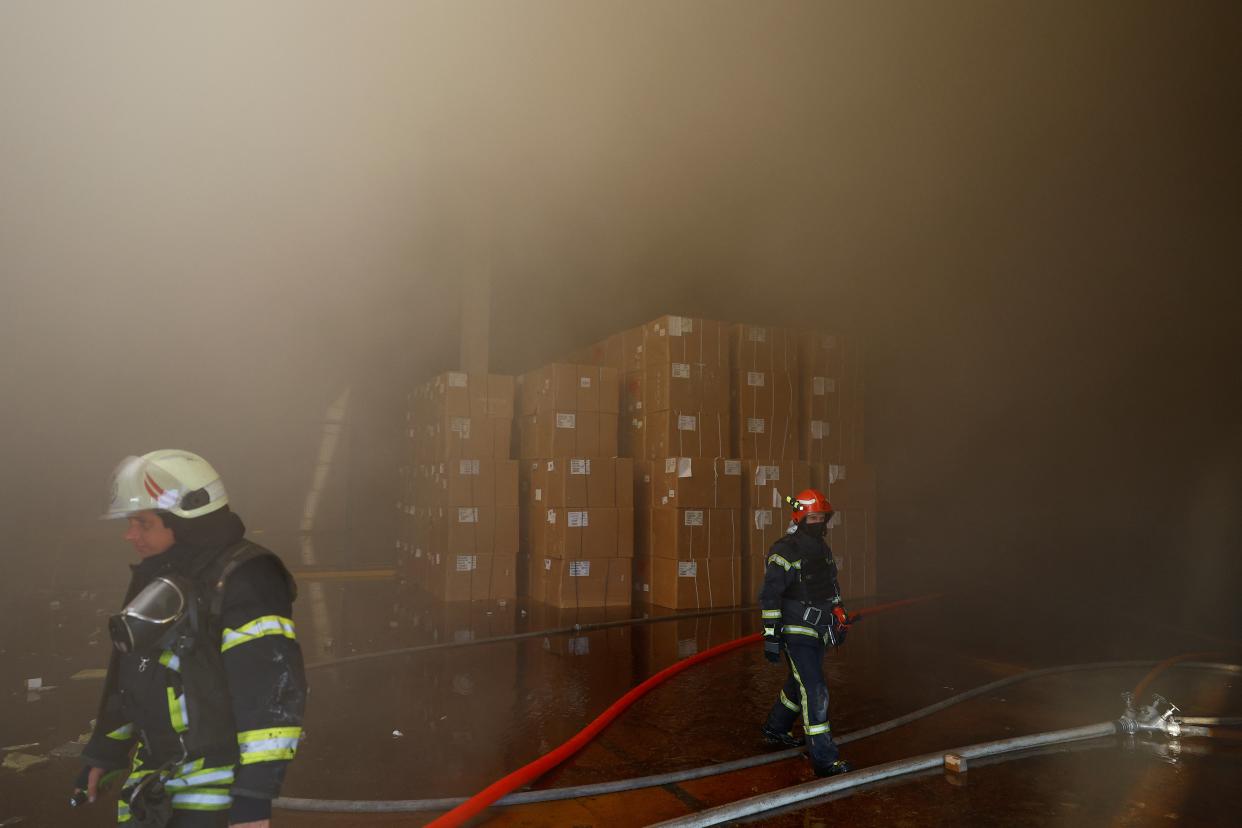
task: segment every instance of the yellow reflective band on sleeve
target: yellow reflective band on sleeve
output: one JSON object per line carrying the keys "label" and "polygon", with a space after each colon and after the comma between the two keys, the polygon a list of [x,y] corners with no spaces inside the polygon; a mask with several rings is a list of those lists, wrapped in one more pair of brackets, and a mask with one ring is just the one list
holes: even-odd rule
{"label": "yellow reflective band on sleeve", "polygon": [[779,554],[772,554],[768,559],[768,565],[779,565],[787,571],[792,567],[791,563]]}
{"label": "yellow reflective band on sleeve", "polygon": [[780,701],[785,707],[794,712],[799,712],[800,710],[799,705],[790,700],[782,690],[780,693]]}
{"label": "yellow reflective band on sleeve", "polygon": [[824,724],[804,726],[804,731],[807,736],[817,735],[830,732],[831,728],[829,723],[822,723]]}
{"label": "yellow reflective band on sleeve", "polygon": [[180,658],[170,650],[165,650],[161,655],[159,659],[159,663],[169,669],[176,672],[180,672]]}
{"label": "yellow reflective band on sleeve", "polygon": [[[234,781],[234,766],[221,766],[210,768],[195,768],[192,772],[181,773],[165,782],[165,787],[171,789],[195,788],[206,785],[231,786]],[[198,760],[197,764],[202,765],[204,760]]]}
{"label": "yellow reflective band on sleeve", "polygon": [[238,737],[241,765],[246,765],[269,761],[285,761],[293,759],[302,731],[301,727],[281,727],[239,732]]}
{"label": "yellow reflective band on sleeve", "polygon": [[782,616],[782,611],[779,609],[766,609],[762,610],[761,617],[764,619],[780,619]]}
{"label": "yellow reflective band on sleeve", "polygon": [[177,696],[173,688],[169,687],[167,690],[167,694],[171,724],[174,730],[179,733],[185,732],[188,728],[188,714],[185,697],[184,695]]}
{"label": "yellow reflective band on sleeve", "polygon": [[204,811],[223,811],[231,807],[232,799],[229,788],[209,788],[205,787],[173,793],[171,803],[173,808],[179,810]]}
{"label": "yellow reflective band on sleeve", "polygon": [[106,738],[119,741],[124,741],[134,737],[135,729],[133,723],[128,723],[106,734]]}
{"label": "yellow reflective band on sleeve", "polygon": [[819,639],[820,634],[811,628],[803,626],[786,624],[782,627],[782,631],[786,634],[795,634],[808,636]]}
{"label": "yellow reflective band on sleeve", "polygon": [[223,631],[221,642],[221,652],[227,651],[236,646],[270,635],[282,636],[296,641],[295,627],[292,620],[284,617],[272,615],[257,618],[243,625],[235,630],[227,628]]}

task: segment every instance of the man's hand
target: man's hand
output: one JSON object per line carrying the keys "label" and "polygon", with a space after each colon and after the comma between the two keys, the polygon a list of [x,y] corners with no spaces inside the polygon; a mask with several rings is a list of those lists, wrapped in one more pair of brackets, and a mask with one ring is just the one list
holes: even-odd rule
{"label": "man's hand", "polygon": [[771,663],[778,663],[781,659],[781,637],[777,632],[775,627],[764,627],[764,640],[763,649],[765,658]]}
{"label": "man's hand", "polygon": [[231,823],[232,828],[270,828],[271,824],[269,819],[263,819],[265,820],[252,821],[244,823]]}

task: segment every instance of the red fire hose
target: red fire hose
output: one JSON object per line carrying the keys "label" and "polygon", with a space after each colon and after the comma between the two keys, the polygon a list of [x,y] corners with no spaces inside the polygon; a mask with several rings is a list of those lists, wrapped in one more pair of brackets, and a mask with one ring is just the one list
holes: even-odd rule
{"label": "red fire hose", "polygon": [[[429,823],[428,828],[444,828],[461,825],[484,810],[495,801],[516,789],[536,780],[583,748],[624,711],[645,694],[668,679],[692,666],[740,647],[762,640],[762,633],[755,633],[714,647],[675,663],[655,674],[627,692],[578,733],[557,748],[493,783],[461,804]],[[857,617],[913,604],[939,596],[929,595],[865,608]]]}

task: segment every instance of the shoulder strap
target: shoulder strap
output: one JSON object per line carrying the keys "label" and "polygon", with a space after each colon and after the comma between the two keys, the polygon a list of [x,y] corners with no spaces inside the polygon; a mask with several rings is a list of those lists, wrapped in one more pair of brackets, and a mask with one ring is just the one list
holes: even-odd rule
{"label": "shoulder strap", "polygon": [[215,561],[216,565],[207,575],[206,581],[211,589],[210,615],[216,619],[222,614],[225,590],[228,579],[237,569],[253,560],[263,557],[268,557],[275,563],[285,580],[290,592],[290,600],[296,600],[297,592],[296,583],[281,559],[273,552],[248,540],[242,539],[225,550]]}

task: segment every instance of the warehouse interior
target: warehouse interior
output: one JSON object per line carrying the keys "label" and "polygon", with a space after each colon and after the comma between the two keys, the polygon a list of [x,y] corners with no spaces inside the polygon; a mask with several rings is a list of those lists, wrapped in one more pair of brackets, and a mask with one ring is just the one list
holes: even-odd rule
{"label": "warehouse interior", "polygon": [[[110,647],[104,626],[121,601],[133,556],[116,523],[99,521],[111,470],[123,456],[177,446],[211,458],[252,538],[277,552],[299,579],[295,617],[312,688],[305,736],[272,819],[279,825],[642,825],[697,818],[750,798],[759,810],[718,815],[745,824],[1219,824],[1237,809],[1242,647],[1242,395],[1239,391],[1239,14],[1233,3],[847,3],[291,2],[206,6],[20,2],[0,7],[0,284],[4,566],[0,587],[0,825],[110,825],[110,805],[68,808],[81,734],[90,730]],[[839,508],[831,540],[849,607],[863,616],[826,661],[833,727],[858,772],[975,744],[1106,722],[1145,720],[1148,730],[1035,746],[828,790],[798,754],[766,754],[757,731],[785,676],[763,662],[755,637],[766,548],[786,526],[781,498],[802,485],[822,487]],[[456,803],[556,752],[634,688],[681,664],[570,756],[513,787],[514,794],[632,783],[448,817]],[[1155,693],[1180,709],[1166,718],[1216,733],[1176,737],[1142,718]],[[954,704],[872,735],[863,731],[950,700]]]}

